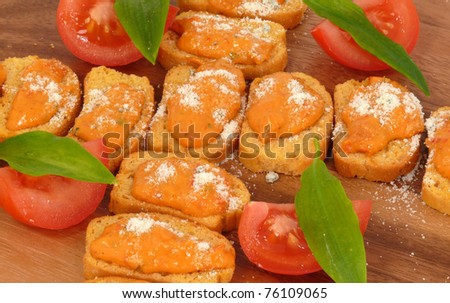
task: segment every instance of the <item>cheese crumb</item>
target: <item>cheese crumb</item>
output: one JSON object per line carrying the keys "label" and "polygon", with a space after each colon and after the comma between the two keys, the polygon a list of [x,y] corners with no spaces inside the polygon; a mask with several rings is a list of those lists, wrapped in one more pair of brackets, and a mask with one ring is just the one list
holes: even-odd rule
{"label": "cheese crumb", "polygon": [[266,174],[265,179],[267,183],[273,183],[277,181],[278,179],[279,181],[279,175],[275,172],[271,171]]}

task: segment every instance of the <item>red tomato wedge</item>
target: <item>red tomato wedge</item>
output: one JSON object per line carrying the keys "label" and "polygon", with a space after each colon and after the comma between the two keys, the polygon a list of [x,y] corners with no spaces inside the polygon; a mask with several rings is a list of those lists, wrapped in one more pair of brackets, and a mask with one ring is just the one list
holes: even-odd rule
{"label": "red tomato wedge", "polygon": [[[412,0],[354,0],[365,12],[367,17],[378,30],[396,42],[403,46],[408,53],[412,51],[418,39],[419,31],[419,17],[415,6]],[[371,71],[384,70],[390,67],[368,52],[359,47],[349,34],[343,31],[329,21],[324,20],[312,30],[311,34],[324,51],[332,58],[341,64],[358,70]]]}
{"label": "red tomato wedge", "polygon": [[[50,176],[35,177],[22,174],[8,167],[0,168],[0,206],[13,217],[24,224],[49,229],[63,229],[78,224],[94,212],[102,200],[104,196],[106,188],[105,184],[92,183],[84,182],[58,176]],[[90,152],[106,164],[106,159],[101,158],[101,154],[106,150],[100,140],[85,142],[84,147]]]}
{"label": "red tomato wedge", "polygon": [[171,5],[169,7],[168,15],[166,21],[164,32],[168,31],[172,25],[179,10],[179,8],[175,6]]}
{"label": "red tomato wedge", "polygon": [[[245,207],[240,220],[238,231],[238,235],[241,247],[250,261],[261,268],[274,273],[289,275],[300,275],[320,271],[321,267],[317,262],[307,244],[302,231],[299,227],[294,204],[281,204],[261,202],[251,202]],[[369,222],[372,204],[371,200],[354,200],[353,205],[356,213],[359,219],[361,232],[364,233]]]}
{"label": "red tomato wedge", "polygon": [[[57,11],[57,19],[56,17],[58,31],[63,42],[70,52],[82,60],[95,65],[116,66],[125,65],[136,61],[143,57],[141,53],[135,46],[120,23],[114,11],[114,0],[60,0]],[[178,10],[176,7],[170,7],[166,25],[171,24]]]}

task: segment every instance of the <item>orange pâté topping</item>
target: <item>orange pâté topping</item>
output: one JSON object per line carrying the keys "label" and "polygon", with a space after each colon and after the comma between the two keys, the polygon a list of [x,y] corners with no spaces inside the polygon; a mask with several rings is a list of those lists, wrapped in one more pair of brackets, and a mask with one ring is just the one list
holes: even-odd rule
{"label": "orange p\u00e2t\u00e9 topping", "polygon": [[410,92],[405,88],[396,82],[385,78],[375,77],[370,77],[367,85],[363,85],[357,88],[352,95],[350,101],[342,113],[342,119],[347,128],[348,132],[342,143],[342,149],[346,152],[353,153],[360,152],[373,154],[385,148],[390,141],[397,139],[404,139],[409,138],[421,133],[424,129],[424,124],[422,111],[422,107],[419,100]]}
{"label": "orange p\u00e2t\u00e9 topping", "polygon": [[325,108],[325,104],[321,96],[300,79],[295,78],[289,73],[280,72],[264,77],[250,93],[249,98],[249,106],[247,110],[246,115],[250,128],[258,134],[261,141],[265,142],[272,139],[294,135],[312,126],[322,117]]}
{"label": "orange p\u00e2t\u00e9 topping", "polygon": [[89,101],[83,108],[81,115],[76,119],[74,129],[77,136],[87,141],[101,138],[108,133],[118,135],[111,138],[111,142],[113,141],[122,146],[125,140],[124,133],[127,125],[129,132],[139,120],[143,107],[145,99],[145,94],[143,90],[136,89],[129,85],[124,83],[120,83],[101,89],[91,89],[88,94]]}
{"label": "orange p\u00e2t\u00e9 topping", "polygon": [[102,234],[90,244],[90,254],[95,258],[147,274],[154,273],[165,273],[182,274],[234,267],[235,253],[231,245],[219,244],[214,244],[179,230],[168,223],[156,220],[149,216],[144,215],[127,219],[123,219],[105,228]]}
{"label": "orange p\u00e2t\u00e9 topping", "polygon": [[223,214],[229,210],[234,209],[238,204],[238,198],[232,194],[231,187],[232,182],[225,171],[211,164],[207,163],[200,164],[196,161],[192,161],[176,158],[169,158],[165,159],[159,159],[149,160],[141,164],[137,169],[134,175],[131,194],[136,198],[143,201],[180,210],[184,213],[196,217],[204,217]]}
{"label": "orange p\u00e2t\u00e9 topping", "polygon": [[167,104],[167,128],[173,137],[177,138],[180,144],[185,147],[200,147],[215,141],[219,135],[223,134],[225,142],[227,140],[226,136],[238,128],[238,124],[233,120],[240,111],[245,93],[245,81],[241,71],[229,64],[219,62],[203,65],[196,70],[186,83],[180,86],[175,93],[168,97]]}
{"label": "orange p\u00e2t\u00e9 topping", "polygon": [[172,28],[180,37],[177,41],[178,48],[188,53],[207,58],[216,59],[226,58],[237,64],[260,64],[268,59],[275,45],[269,34],[271,29],[270,24],[264,21],[247,19],[229,19],[220,15],[202,14],[197,16],[176,19]]}
{"label": "orange p\u00e2t\u00e9 topping", "polygon": [[64,118],[57,115],[59,109],[67,105],[73,105],[77,102],[79,94],[79,87],[78,80],[74,77],[68,77],[68,68],[58,61],[53,59],[38,59],[23,70],[20,74],[21,85],[18,89],[11,106],[6,125],[7,129],[15,131],[34,127],[51,122],[58,123]]}
{"label": "orange p\u00e2t\u00e9 topping", "polygon": [[448,179],[450,179],[450,112],[445,112],[435,117],[431,117],[427,119],[426,124],[427,129],[428,133],[428,137],[426,141],[427,146],[433,149],[429,156],[430,161],[435,165],[435,167],[439,174]]}

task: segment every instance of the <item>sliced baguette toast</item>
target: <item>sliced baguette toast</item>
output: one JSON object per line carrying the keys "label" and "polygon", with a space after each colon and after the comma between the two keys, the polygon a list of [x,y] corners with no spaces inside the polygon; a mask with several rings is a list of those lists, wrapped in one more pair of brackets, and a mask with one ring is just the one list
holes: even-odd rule
{"label": "sliced baguette toast", "polygon": [[[122,214],[97,218],[93,219],[88,225],[86,233],[86,251],[83,259],[85,280],[90,280],[113,276],[136,280],[143,280],[151,282],[173,282],[177,283],[196,282],[229,282],[232,278],[235,267],[234,261],[235,253],[233,246],[225,237],[200,225],[173,216],[155,213],[145,214]],[[196,244],[201,255],[187,255],[198,269],[191,272],[169,272],[170,268],[165,272],[155,272],[151,269],[143,270],[146,265],[145,255],[154,252],[151,263],[171,263],[173,268],[177,262],[171,254],[184,249],[184,246],[169,248],[170,241],[158,241],[149,247],[142,243],[139,238],[152,231],[155,225],[172,233],[175,238],[184,241],[191,241]],[[91,250],[94,241],[100,237],[109,226],[110,230],[113,223],[119,230],[119,239],[110,237],[115,244],[114,252],[120,251],[120,255],[114,254],[114,258],[121,256],[116,262],[106,258],[102,244],[98,245],[96,251]],[[206,270],[202,263],[205,259],[211,259],[210,255],[219,247],[232,258],[230,266],[225,268],[215,268]],[[138,264],[136,268],[122,265],[119,261]],[[157,249],[169,250],[164,256],[156,253]],[[130,236],[135,238],[126,238],[126,242],[119,240],[123,236]],[[144,239],[155,241],[148,237]],[[225,263],[222,267],[229,264]]]}
{"label": "sliced baguette toast", "polygon": [[[346,177],[354,177],[363,178],[372,181],[390,182],[402,175],[409,173],[416,165],[420,155],[421,139],[421,132],[407,138],[391,140],[385,148],[373,154],[368,154],[363,152],[347,153],[342,149],[341,144],[347,133],[347,128],[342,119],[342,113],[352,100],[352,95],[356,89],[363,85],[369,85],[369,78],[362,81],[350,80],[336,86],[334,94],[335,126],[333,133],[333,154],[335,166],[339,174]],[[410,93],[411,101],[409,105],[415,108],[423,122],[423,117],[422,108],[419,101]],[[409,119],[406,116],[399,119]],[[387,78],[386,81],[391,81]]]}
{"label": "sliced baguette toast", "polygon": [[86,76],[84,80],[84,98],[83,109],[75,121],[74,127],[70,129],[69,136],[82,141],[103,138],[105,145],[110,147],[111,151],[108,155],[109,161],[108,166],[111,171],[116,171],[124,157],[138,150],[139,144],[144,141],[154,110],[154,90],[147,78],[130,74],[125,74],[110,68],[99,66],[92,69]]}
{"label": "sliced baguette toast", "polygon": [[[201,146],[190,146],[182,145],[169,129],[168,124],[169,111],[168,102],[171,97],[178,92],[185,92],[187,87],[191,87],[190,81],[196,76],[198,69],[188,66],[181,65],[170,69],[167,73],[165,79],[162,99],[152,120],[150,126],[150,135],[147,141],[148,149],[161,154],[166,152],[175,153],[181,156],[189,156],[203,158],[213,162],[221,162],[232,154],[238,143],[239,134],[244,116],[246,100],[245,91],[234,91],[241,95],[240,108],[235,117],[230,120],[226,121],[220,134],[210,133],[217,141],[210,143],[206,143]],[[192,125],[195,129],[196,122],[202,118],[193,117]],[[200,66],[203,67],[208,66],[212,63]],[[229,102],[225,99],[220,102]],[[208,100],[199,100],[202,103]],[[220,63],[216,62],[211,64],[215,65]],[[174,111],[179,110],[174,107]]]}
{"label": "sliced baguette toast", "polygon": [[[244,120],[240,137],[239,148],[239,160],[249,169],[254,172],[267,172],[272,171],[289,175],[300,175],[309,165],[313,159],[315,149],[313,137],[318,138],[323,159],[325,157],[330,138],[333,121],[333,106],[331,97],[322,84],[316,79],[303,73],[292,73],[293,78],[302,81],[306,86],[314,91],[324,101],[324,110],[322,115],[315,124],[303,130],[296,134],[271,140],[265,143],[260,140],[257,133],[251,129],[247,118]],[[249,105],[252,101],[252,98],[257,92],[261,83],[265,78],[257,78],[252,83],[250,87],[249,98]],[[308,111],[308,108],[299,105],[295,107],[300,111]],[[269,89],[265,93],[270,96],[273,91]],[[288,86],[284,90],[289,91]],[[287,116],[288,112],[282,115]]]}
{"label": "sliced baguette toast", "polygon": [[[160,180],[162,175],[168,173],[168,165],[171,170],[173,166],[164,160],[171,159],[177,159],[177,155],[169,154],[166,157],[154,156],[146,152],[138,152],[123,160],[119,172],[116,177],[117,182],[111,191],[110,198],[109,210],[115,214],[122,213],[156,212],[163,213],[194,221],[216,231],[228,231],[237,228],[240,216],[244,207],[250,200],[250,194],[241,180],[206,160],[187,157],[179,159],[182,166],[185,163],[194,166],[198,169],[208,167],[207,172],[203,173],[194,173],[190,176],[186,176],[187,180],[191,180],[192,185],[187,189],[178,188],[181,192],[177,195],[183,204],[187,204],[189,202],[201,209],[202,202],[192,202],[192,198],[196,192],[195,186],[196,178],[201,178],[211,176],[211,172],[220,171],[227,176],[225,184],[221,177],[215,177],[209,181],[205,181],[207,186],[220,193],[220,197],[228,205],[220,212],[216,212],[214,215],[198,214],[195,209],[183,209],[184,205],[179,204],[174,206],[169,203],[163,191],[162,186],[166,186],[167,183],[178,182],[173,180],[179,172],[176,167],[172,171],[173,173],[162,182]],[[162,198],[155,203],[144,201],[133,195],[133,186],[136,181],[135,175],[140,166],[151,164],[152,170],[156,171],[156,177],[149,181],[148,186]],[[207,204],[214,205],[214,201],[210,200]],[[188,211],[194,211],[195,215]],[[160,168],[162,172],[158,175]]]}
{"label": "sliced baguette toast", "polygon": [[[242,71],[246,79],[253,79],[271,73],[284,70],[287,64],[286,32],[282,25],[275,22],[244,18],[244,19],[233,18],[202,12],[189,11],[181,13],[177,16],[171,30],[167,31],[164,35],[160,46],[157,61],[167,70],[178,65],[189,65],[196,67],[208,62],[212,62],[221,59],[229,60],[238,68]],[[200,42],[199,45],[215,48],[215,44],[224,41],[224,36],[228,35],[228,24],[238,27],[242,33],[239,33],[240,36],[256,37],[273,45],[267,58],[264,58],[262,62],[254,63],[240,63],[235,61],[237,57],[235,51],[223,52],[226,54],[219,58],[214,58],[208,55],[199,55],[185,51],[179,48],[178,44],[182,33],[176,33],[173,29],[177,27],[179,32],[183,30],[181,26],[174,26],[184,20],[192,19],[201,20],[194,25],[198,32],[194,35],[200,36],[209,28],[214,28],[207,23],[211,20],[218,23],[217,27],[219,32],[216,36],[217,42],[212,41],[212,47]],[[255,57],[261,56],[259,51],[254,51],[250,52],[246,52],[247,55]],[[227,44],[233,45],[233,42],[226,40]]]}
{"label": "sliced baguette toast", "polygon": [[[0,84],[0,140],[26,132],[38,130],[46,131],[61,136],[66,135],[74,120],[81,108],[80,85],[77,75],[67,66],[55,59],[42,59],[36,56],[29,56],[22,58],[8,58],[1,62],[3,78]],[[35,102],[35,98],[44,96],[45,105],[42,100]]]}
{"label": "sliced baguette toast", "polygon": [[433,164],[433,159],[435,152],[435,148],[431,141],[440,139],[434,135],[437,130],[450,120],[450,107],[442,107],[433,112],[426,122],[428,137],[426,141],[429,151],[429,155],[427,161],[425,173],[422,186],[422,198],[428,205],[446,214],[450,214],[450,180],[442,175],[438,172],[434,163]]}
{"label": "sliced baguette toast", "polygon": [[239,2],[223,0],[177,0],[178,5],[182,11],[187,11],[191,10],[198,11],[207,11],[213,13],[225,15],[229,17],[242,18],[242,17],[259,18],[275,22],[283,25],[287,30],[295,27],[301,23],[305,11],[307,7],[301,0],[287,0],[281,4],[277,1],[252,1],[244,0]]}

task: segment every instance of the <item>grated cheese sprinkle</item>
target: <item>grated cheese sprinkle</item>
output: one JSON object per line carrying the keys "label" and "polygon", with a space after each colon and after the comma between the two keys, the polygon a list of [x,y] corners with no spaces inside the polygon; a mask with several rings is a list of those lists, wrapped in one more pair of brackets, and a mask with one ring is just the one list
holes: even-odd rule
{"label": "grated cheese sprinkle", "polygon": [[[58,127],[60,125],[66,120],[68,119],[68,112],[72,111],[78,101],[78,97],[77,93],[69,89],[66,93],[63,88],[74,86],[78,86],[78,79],[75,74],[68,73],[63,82],[58,84],[53,80],[47,77],[41,76],[36,70],[23,75],[20,80],[22,81],[23,85],[27,85],[31,92],[44,92],[48,97],[48,102],[58,109],[55,115],[48,121],[49,125]],[[12,93],[15,93],[19,90],[15,87],[6,87],[4,88]],[[19,125],[23,124],[25,116],[18,123]]]}
{"label": "grated cheese sprinkle", "polygon": [[[200,71],[195,73],[190,77],[189,82],[182,85],[175,92],[180,95],[180,104],[183,106],[189,107],[193,109],[201,111],[203,102],[197,92],[197,83],[208,81],[212,84],[222,93],[226,95],[237,95],[238,93],[227,86],[228,85],[235,87],[239,86],[237,76],[230,72],[221,68],[216,70],[208,70]],[[225,78],[227,85],[223,84],[219,84],[213,77],[220,77]]]}
{"label": "grated cheese sprinkle", "polygon": [[225,118],[227,114],[227,109],[221,108],[219,108],[213,112],[213,117],[216,122],[220,124],[224,124],[226,122]]}
{"label": "grated cheese sprinkle", "polygon": [[47,94],[49,102],[53,103],[57,107],[63,99],[61,95],[61,89],[59,85],[54,81],[47,77],[43,77],[34,73],[30,73],[26,77],[22,78],[22,82],[29,84],[29,89],[33,92],[43,92]]}
{"label": "grated cheese sprinkle", "polygon": [[308,92],[306,92],[304,86],[302,85],[297,81],[293,79],[293,80],[289,81],[288,86],[289,91],[291,95],[288,99],[288,103],[294,103],[294,104],[299,106],[303,106],[308,102],[312,102],[316,101],[316,97],[312,95]]}
{"label": "grated cheese sprinkle", "polygon": [[251,13],[262,17],[267,16],[275,12],[281,8],[281,6],[278,2],[277,0],[260,0],[258,1],[245,1],[237,8],[237,12],[242,15],[246,14],[247,13]]}
{"label": "grated cheese sprinkle", "polygon": [[196,92],[195,90],[195,86],[190,84],[183,84],[177,91],[177,93],[181,95],[180,101],[181,105],[188,107],[189,107],[200,110],[202,105],[200,97]]}
{"label": "grated cheese sprinkle", "polygon": [[172,177],[176,174],[176,168],[172,165],[170,163],[164,162],[157,168],[156,173],[158,183],[159,182],[166,182]]}
{"label": "grated cheese sprinkle", "polygon": [[133,217],[128,220],[125,229],[128,232],[134,233],[139,236],[140,235],[148,232],[155,226],[159,226],[164,228],[172,232],[181,238],[184,234],[184,233],[174,229],[171,225],[166,222],[158,221],[148,216],[142,216],[140,217]]}
{"label": "grated cheese sprinkle", "polygon": [[261,98],[267,94],[268,93],[272,91],[275,84],[275,80],[273,78],[269,77],[262,80],[255,90],[255,94],[257,98]]}
{"label": "grated cheese sprinkle", "polygon": [[198,242],[197,246],[200,252],[201,251],[208,251],[211,247],[210,243],[209,243],[205,241],[200,241],[202,242]]}
{"label": "grated cheese sprinkle", "polygon": [[[370,115],[378,119],[382,126],[391,122],[392,118],[390,114],[395,109],[401,106],[405,106],[405,112],[409,114],[419,113],[422,116],[422,107],[419,100],[411,92],[405,93],[399,88],[394,86],[390,83],[386,82],[378,82],[373,85],[372,93],[368,96],[361,92],[357,93],[348,105],[353,108],[356,114],[361,116]],[[371,103],[371,99],[375,99],[375,102]]]}
{"label": "grated cheese sprinkle", "polygon": [[205,13],[201,14],[197,14],[198,19],[193,21],[192,23],[195,27],[197,32],[207,31],[210,29],[217,31],[227,32],[231,31],[237,37],[251,37],[267,42],[272,42],[274,38],[268,35],[271,29],[270,23],[257,18],[252,19],[247,17],[238,20],[236,26],[230,23],[230,19],[224,16],[220,15],[208,14]]}
{"label": "grated cheese sprinkle", "polygon": [[429,117],[425,122],[425,126],[427,130],[429,140],[430,139],[434,139],[435,135],[435,133],[437,130],[438,129],[444,125],[445,121],[444,117],[441,115],[440,115],[436,117]]}
{"label": "grated cheese sprinkle", "polygon": [[193,188],[194,192],[199,192],[203,190],[206,186],[210,185],[214,186],[216,191],[222,199],[223,199],[227,202],[229,210],[235,209],[239,204],[239,199],[230,193],[230,189],[225,182],[224,178],[218,175],[219,168],[211,166],[209,163],[204,165],[198,166],[196,172],[193,177]]}

